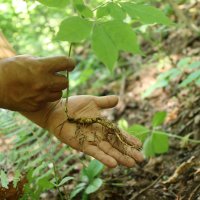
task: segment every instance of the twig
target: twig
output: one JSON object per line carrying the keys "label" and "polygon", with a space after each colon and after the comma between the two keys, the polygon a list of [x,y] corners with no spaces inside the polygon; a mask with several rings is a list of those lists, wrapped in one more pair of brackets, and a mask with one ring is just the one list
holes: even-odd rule
{"label": "twig", "polygon": [[196,194],[198,191],[199,188],[200,190],[200,183],[199,186],[198,184],[196,188],[195,186],[195,188],[190,195],[188,200],[196,200],[194,198]]}
{"label": "twig", "polygon": [[163,175],[162,173],[153,183],[149,185],[145,188],[143,189],[138,193],[130,198],[130,200],[134,200],[147,190],[154,186],[160,179]]}
{"label": "twig", "polygon": [[171,177],[168,177],[170,178],[162,183],[164,184],[169,184],[177,182],[179,176],[183,174],[189,169],[193,166],[195,165],[195,160],[194,162],[195,156],[192,156],[190,159],[185,162],[184,162],[179,166],[178,167],[175,171]]}

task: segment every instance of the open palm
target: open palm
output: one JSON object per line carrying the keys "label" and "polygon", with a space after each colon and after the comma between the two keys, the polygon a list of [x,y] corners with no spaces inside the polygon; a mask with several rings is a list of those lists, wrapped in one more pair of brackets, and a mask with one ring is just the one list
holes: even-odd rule
{"label": "open palm", "polygon": [[[136,149],[129,147],[133,145],[140,147],[141,145],[140,141],[133,137],[123,132],[123,136],[126,141],[129,145],[115,143],[105,137],[106,133],[102,126],[97,124],[90,126],[85,126],[78,127],[78,125],[74,123],[69,123],[66,119],[67,117],[65,111],[65,100],[63,99],[52,106],[50,110],[46,127],[52,132],[54,133],[56,137],[64,143],[97,159],[109,167],[115,167],[120,164],[130,167],[134,166],[135,162],[139,162],[143,160],[142,154]],[[68,115],[75,118],[87,117],[92,118],[99,117],[102,110],[114,107],[118,103],[118,98],[115,96],[98,97],[86,95],[82,95],[80,96],[73,96],[69,98],[67,108],[68,106]]]}

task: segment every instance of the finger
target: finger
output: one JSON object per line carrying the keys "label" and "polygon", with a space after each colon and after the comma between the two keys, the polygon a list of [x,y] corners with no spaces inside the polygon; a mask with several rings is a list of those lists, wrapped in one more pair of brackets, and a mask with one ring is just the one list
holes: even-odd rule
{"label": "finger", "polygon": [[133,167],[135,165],[135,161],[131,157],[124,155],[116,149],[111,146],[112,145],[105,141],[103,141],[99,143],[99,148],[107,154],[112,157],[116,160],[117,160],[117,162],[125,166],[129,167]]}
{"label": "finger", "polygon": [[139,151],[133,147],[127,145],[121,144],[119,145],[118,143],[114,143],[113,146],[114,147],[120,151],[121,152],[122,152],[127,155],[134,159],[134,160],[138,162],[142,162],[144,159],[143,154]]}
{"label": "finger", "polygon": [[58,92],[63,90],[67,88],[68,86],[68,81],[65,76],[59,75],[58,75],[54,76],[55,77],[51,80],[52,82],[49,86],[49,90],[54,92]]}
{"label": "finger", "polygon": [[75,66],[75,62],[71,59],[64,56],[56,56],[54,57],[50,57],[38,58],[38,60],[42,62],[45,67],[47,67],[47,70],[51,72],[56,72],[63,71],[68,70],[66,71],[71,71],[73,70]]}
{"label": "finger", "polygon": [[118,101],[118,97],[114,95],[109,95],[111,96],[96,97],[95,96],[95,101],[98,107],[102,109],[111,108],[117,105]]}
{"label": "finger", "polygon": [[133,136],[121,130],[123,138],[125,139],[125,143],[126,142],[130,145],[135,147],[137,149],[141,149],[142,147],[142,142],[140,140]]}
{"label": "finger", "polygon": [[46,100],[48,100],[48,102],[53,102],[62,98],[62,91],[58,92],[51,93],[48,95]]}
{"label": "finger", "polygon": [[108,155],[102,151],[97,147],[92,145],[88,145],[88,143],[83,151],[85,153],[95,158],[106,165],[107,166],[111,168],[113,168],[117,166],[117,161],[112,157]]}

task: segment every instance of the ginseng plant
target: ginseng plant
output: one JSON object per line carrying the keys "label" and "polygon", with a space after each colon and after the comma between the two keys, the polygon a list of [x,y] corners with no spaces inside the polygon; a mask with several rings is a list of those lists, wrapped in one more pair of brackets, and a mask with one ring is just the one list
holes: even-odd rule
{"label": "ginseng plant", "polygon": [[[91,127],[90,128],[94,134],[95,141],[97,144],[101,140],[98,136],[95,131],[95,126],[93,125],[100,125],[101,129],[104,139],[110,142],[112,143],[110,144],[115,144],[124,146],[123,150],[124,149],[123,153],[126,154],[125,146],[126,147],[128,147],[132,149],[141,150],[141,148],[138,144],[133,145],[128,143],[127,139],[122,132],[118,127],[116,124],[109,120],[104,117],[99,116],[97,117],[80,117],[76,118],[72,116],[69,115],[68,109],[69,89],[69,73],[67,70],[67,75],[66,77],[68,82],[68,86],[65,104],[65,108],[66,118],[62,123],[57,126],[57,128],[60,128],[59,133],[60,136],[62,130],[65,123],[71,123],[76,124],[76,126],[75,137],[79,138],[79,144],[82,145],[85,141],[85,140],[89,141],[87,137],[87,128]],[[69,50],[68,58],[69,57],[70,57],[72,49],[72,45],[71,43]]]}

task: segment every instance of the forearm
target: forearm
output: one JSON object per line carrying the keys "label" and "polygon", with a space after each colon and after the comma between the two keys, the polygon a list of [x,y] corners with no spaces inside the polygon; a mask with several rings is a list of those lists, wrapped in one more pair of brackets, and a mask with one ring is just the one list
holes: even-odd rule
{"label": "forearm", "polygon": [[4,75],[3,74],[3,62],[4,61],[0,60],[0,108],[6,108],[5,103],[5,97],[4,90],[3,85],[4,87],[3,79]]}
{"label": "forearm", "polygon": [[50,115],[50,112],[52,105],[51,103],[47,103],[43,108],[38,111],[34,112],[20,112],[20,113],[33,122],[41,127],[45,129],[49,129],[48,123]]}
{"label": "forearm", "polygon": [[20,112],[20,113],[33,122],[43,128],[46,129],[55,135],[58,135],[59,131],[60,130],[55,128],[65,119],[66,119],[66,116],[63,108],[63,112],[61,111],[62,107],[59,108],[61,109],[56,109],[57,105],[60,104],[60,100],[58,103],[58,101],[56,102],[51,102],[46,104],[41,110],[34,112]]}

